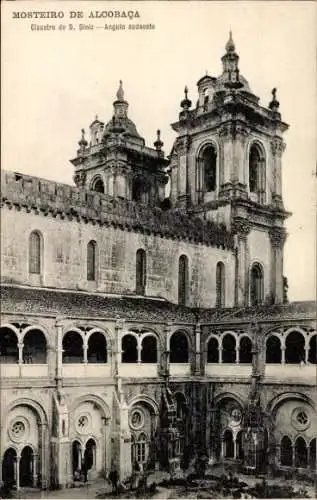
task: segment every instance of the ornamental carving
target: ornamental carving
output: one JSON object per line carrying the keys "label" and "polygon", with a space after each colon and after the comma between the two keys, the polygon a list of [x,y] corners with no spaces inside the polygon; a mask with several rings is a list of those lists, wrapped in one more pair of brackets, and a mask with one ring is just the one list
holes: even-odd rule
{"label": "ornamental carving", "polygon": [[74,174],[73,178],[75,185],[79,188],[81,188],[85,186],[87,176],[86,172],[82,171],[83,172],[78,172]]}
{"label": "ornamental carving", "polygon": [[243,219],[236,219],[233,221],[232,230],[233,234],[237,234],[239,238],[245,239],[249,233],[251,228],[249,222]]}
{"label": "ornamental carving", "polygon": [[186,154],[189,150],[191,143],[191,137],[187,135],[181,138],[178,138],[175,143],[175,147],[176,151],[180,154]]}
{"label": "ornamental carving", "polygon": [[225,124],[220,128],[219,132],[219,136],[222,137],[239,138],[240,141],[245,142],[245,141],[250,134],[250,129],[247,127],[242,123],[237,123],[232,121],[230,122]]}
{"label": "ornamental carving", "polygon": [[285,230],[282,228],[275,228],[271,230],[270,230],[269,234],[272,246],[280,248],[282,248],[286,240],[287,235],[286,234]]}
{"label": "ornamental carving", "polygon": [[275,139],[271,141],[271,150],[273,155],[277,156],[281,156],[283,153],[286,147],[286,144],[280,139]]}

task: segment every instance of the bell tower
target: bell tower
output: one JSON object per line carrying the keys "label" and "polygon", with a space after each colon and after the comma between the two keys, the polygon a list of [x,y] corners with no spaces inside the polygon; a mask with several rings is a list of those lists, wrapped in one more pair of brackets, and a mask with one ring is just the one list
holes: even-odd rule
{"label": "bell tower", "polygon": [[235,305],[254,305],[265,302],[277,303],[283,301],[283,246],[286,235],[283,225],[285,218],[290,215],[284,208],[282,195],[281,160],[284,149],[283,133],[288,129],[288,125],[282,121],[275,87],[272,92],[272,99],[267,107],[260,104],[260,99],[252,91],[247,80],[240,72],[238,56],[231,32],[222,57],[222,73],[217,77],[205,75],[198,82],[198,101],[193,109],[186,86],[177,123],[171,125],[178,134],[170,155],[171,202],[174,207],[223,224],[236,235],[236,276]]}
{"label": "bell tower", "polygon": [[125,99],[122,81],[120,81],[119,86],[113,106],[113,115],[111,119],[106,125],[96,117],[90,126],[90,142],[86,141],[84,129],[82,135],[76,157],[70,161],[75,167],[74,182],[78,187],[104,194],[114,198],[124,199],[147,205],[158,205],[165,198],[165,186],[168,180],[165,171],[168,161],[165,157],[162,149],[163,145],[159,129],[153,148],[146,147],[144,140],[138,132],[134,123],[128,116],[128,103]]}

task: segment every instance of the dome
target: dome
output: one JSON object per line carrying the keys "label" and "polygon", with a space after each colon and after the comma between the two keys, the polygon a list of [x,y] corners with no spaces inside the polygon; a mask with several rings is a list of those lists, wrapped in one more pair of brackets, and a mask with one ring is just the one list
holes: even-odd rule
{"label": "dome", "polygon": [[103,136],[118,132],[123,133],[124,133],[133,137],[141,138],[140,134],[139,134],[133,121],[127,117],[114,117],[106,124]]}
{"label": "dome", "polygon": [[[216,80],[215,91],[226,90],[229,88],[225,85],[228,81],[228,80],[225,74],[221,74]],[[243,75],[239,74],[239,81],[241,85],[240,84],[239,90],[244,90],[250,93],[252,93],[251,88],[250,90],[249,84],[247,80]]]}

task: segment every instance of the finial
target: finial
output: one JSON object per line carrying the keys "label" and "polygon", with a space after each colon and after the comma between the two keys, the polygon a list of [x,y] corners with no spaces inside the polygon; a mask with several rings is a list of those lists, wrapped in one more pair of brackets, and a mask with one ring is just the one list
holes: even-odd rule
{"label": "finial", "polygon": [[163,141],[162,143],[160,136],[161,138],[161,132],[158,128],[157,133],[157,138],[155,142],[154,143],[154,147],[155,147],[157,151],[161,151],[163,145]]}
{"label": "finial", "polygon": [[84,149],[88,144],[87,140],[85,138],[85,131],[82,127],[81,132],[81,138],[78,143],[81,148]]}
{"label": "finial", "polygon": [[229,34],[229,39],[226,45],[226,52],[233,52],[235,51],[235,47],[232,36],[232,32],[230,29]]}
{"label": "finial", "polygon": [[269,104],[269,108],[273,111],[277,111],[279,107],[279,103],[276,97],[277,89],[278,88],[273,88],[271,92],[272,96],[272,100]]}
{"label": "finial", "polygon": [[98,114],[96,114],[95,117],[95,121],[98,121]]}
{"label": "finial", "polygon": [[117,100],[122,101],[124,100],[124,93],[122,85],[123,83],[121,79],[119,82],[119,88],[116,95],[117,99]]}
{"label": "finial", "polygon": [[188,89],[187,84],[184,89],[185,98],[181,101],[180,105],[185,111],[189,109],[190,108],[192,103],[191,102],[188,98]]}

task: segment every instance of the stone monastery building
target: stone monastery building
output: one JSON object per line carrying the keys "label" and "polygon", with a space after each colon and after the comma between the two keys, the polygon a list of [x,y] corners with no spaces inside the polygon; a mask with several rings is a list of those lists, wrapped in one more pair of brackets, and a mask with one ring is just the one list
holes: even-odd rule
{"label": "stone monastery building", "polygon": [[[178,118],[172,125],[176,137],[170,156],[165,157],[159,130],[153,148],[147,146],[130,117],[121,82],[117,93],[112,118],[105,124],[97,118],[90,124],[88,141],[83,130],[76,156],[72,159],[75,187],[7,171],[2,172],[1,260],[2,298],[2,320],[0,338],[1,370],[1,481],[17,486],[54,487],[71,485],[77,472],[85,465],[90,479],[107,474],[115,466],[125,480],[140,463],[148,469],[165,469],[176,474],[197,453],[205,452],[211,462],[237,462],[247,471],[286,469],[316,470],[317,418],[315,305],[311,302],[287,303],[283,270],[284,220],[289,216],[282,199],[282,157],[285,146],[283,135],[289,126],[282,120],[274,88],[269,106],[262,106],[238,68],[239,57],[230,34],[222,60],[223,70],[219,77],[203,76],[198,82],[198,102],[193,106],[186,88]],[[170,182],[170,196],[166,198],[166,183]]]}

